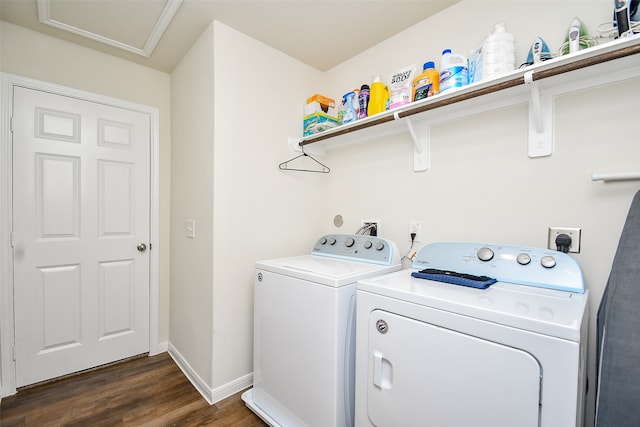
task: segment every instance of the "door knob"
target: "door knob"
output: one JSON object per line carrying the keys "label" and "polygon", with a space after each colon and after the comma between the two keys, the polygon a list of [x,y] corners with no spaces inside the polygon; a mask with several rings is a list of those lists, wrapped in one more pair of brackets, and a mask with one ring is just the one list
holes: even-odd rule
{"label": "door knob", "polygon": [[141,243],[137,245],[137,250],[140,252],[145,252],[147,248],[146,244],[145,243]]}

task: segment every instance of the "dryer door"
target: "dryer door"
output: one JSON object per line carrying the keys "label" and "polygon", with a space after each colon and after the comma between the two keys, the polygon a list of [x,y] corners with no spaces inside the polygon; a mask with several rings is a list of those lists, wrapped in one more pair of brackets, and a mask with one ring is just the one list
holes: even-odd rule
{"label": "dryer door", "polygon": [[414,426],[421,425],[438,426],[517,427],[538,427],[541,366],[531,354],[514,348],[380,310],[373,310],[369,318],[368,344],[369,358],[367,396],[368,414],[371,422],[379,427]]}

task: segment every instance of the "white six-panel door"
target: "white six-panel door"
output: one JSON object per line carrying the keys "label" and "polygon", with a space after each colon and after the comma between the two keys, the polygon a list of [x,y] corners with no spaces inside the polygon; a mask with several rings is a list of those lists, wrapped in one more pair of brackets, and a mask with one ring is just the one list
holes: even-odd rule
{"label": "white six-panel door", "polygon": [[13,121],[13,229],[16,386],[19,387],[100,365],[149,351],[149,303],[150,119],[147,114],[27,88],[15,87]]}

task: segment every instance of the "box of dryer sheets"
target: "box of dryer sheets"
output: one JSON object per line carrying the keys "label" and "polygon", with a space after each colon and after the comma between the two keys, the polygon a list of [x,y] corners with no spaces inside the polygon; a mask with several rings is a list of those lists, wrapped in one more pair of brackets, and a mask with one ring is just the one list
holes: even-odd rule
{"label": "box of dryer sheets", "polygon": [[335,102],[333,99],[327,97],[320,94],[316,94],[309,98],[308,97],[306,104],[304,108],[304,117],[311,115],[315,113],[323,113],[327,115],[332,117],[337,118],[337,112]]}
{"label": "box of dryer sheets", "polygon": [[317,112],[312,114],[305,116],[303,120],[303,136],[307,136],[311,135],[336,127],[339,123],[337,118],[331,116],[321,112]]}

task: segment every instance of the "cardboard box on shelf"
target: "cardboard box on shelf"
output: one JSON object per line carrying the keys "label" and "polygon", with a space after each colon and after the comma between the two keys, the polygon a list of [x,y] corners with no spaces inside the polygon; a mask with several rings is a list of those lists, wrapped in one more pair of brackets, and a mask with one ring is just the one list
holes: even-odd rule
{"label": "cardboard box on shelf", "polygon": [[309,98],[308,97],[306,104],[304,108],[304,116],[306,117],[315,113],[323,113],[327,115],[332,117],[337,118],[337,114],[335,102],[333,99],[327,97],[320,94],[316,94]]}

